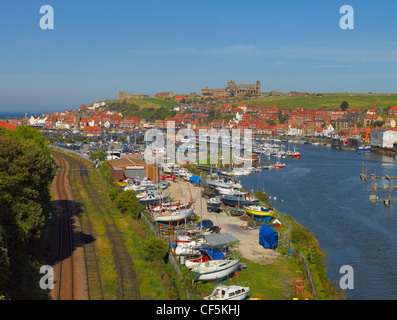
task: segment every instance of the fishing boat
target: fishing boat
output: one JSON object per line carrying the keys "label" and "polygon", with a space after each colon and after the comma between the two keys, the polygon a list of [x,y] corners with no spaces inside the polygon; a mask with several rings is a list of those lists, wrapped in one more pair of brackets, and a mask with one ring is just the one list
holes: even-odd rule
{"label": "fishing boat", "polygon": [[298,159],[299,159],[301,155],[299,151],[297,151],[294,147],[294,150],[292,154],[293,158]]}
{"label": "fishing boat", "polygon": [[204,300],[244,300],[248,297],[247,296],[250,291],[250,287],[245,287],[237,285],[232,285],[228,286],[224,285],[219,285],[211,292],[209,296],[205,297]]}
{"label": "fishing boat", "polygon": [[194,273],[194,281],[208,281],[225,278],[236,271],[240,265],[240,259],[225,260],[212,260],[199,264],[192,268],[192,272]]}
{"label": "fishing boat", "polygon": [[371,150],[371,145],[367,143],[362,143],[364,144],[360,144],[356,147],[356,151],[366,152],[370,152]]}
{"label": "fishing boat", "polygon": [[221,196],[221,199],[224,205],[235,207],[240,206],[259,205],[259,200],[251,197],[249,193],[244,194],[246,195],[241,196],[227,195]]}
{"label": "fishing boat", "polygon": [[274,214],[274,210],[270,208],[266,208],[262,206],[252,206],[254,205],[250,206],[243,207],[244,211],[249,215],[253,217],[256,221],[269,222]]}
{"label": "fishing boat", "polygon": [[153,212],[152,215],[154,221],[156,222],[169,223],[178,222],[182,220],[187,220],[193,213],[193,208],[189,208],[187,209],[169,210],[158,212]]}
{"label": "fishing boat", "polygon": [[216,212],[220,210],[220,205],[221,207],[222,201],[218,198],[211,198],[206,200],[207,206],[207,210],[210,211],[214,211]]}
{"label": "fishing boat", "polygon": [[285,168],[285,163],[280,163],[278,160],[276,164],[274,164],[274,166],[276,169]]}

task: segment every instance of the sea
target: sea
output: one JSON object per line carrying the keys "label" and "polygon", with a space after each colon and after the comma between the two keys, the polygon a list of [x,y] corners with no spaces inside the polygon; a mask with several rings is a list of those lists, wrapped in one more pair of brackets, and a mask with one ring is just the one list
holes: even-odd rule
{"label": "sea", "polygon": [[[278,211],[292,217],[299,223],[311,231],[319,241],[320,247],[327,252],[326,264],[328,279],[338,284],[347,271],[341,267],[349,266],[353,272],[352,288],[345,290],[348,300],[397,300],[397,201],[392,202],[391,206],[387,207],[382,203],[370,203],[372,179],[364,183],[360,177],[363,169],[369,174],[376,172],[376,176],[397,176],[397,159],[373,153],[336,150],[326,146],[321,146],[286,143],[286,148],[297,148],[301,153],[301,159],[280,159],[286,164],[286,168],[268,170],[248,176],[241,177],[241,184],[249,191],[264,191],[271,197],[271,201]],[[389,191],[377,191],[378,198],[389,197]],[[397,190],[392,190],[391,197],[397,200]],[[377,180],[378,185],[389,184],[384,180]],[[397,180],[392,180],[392,185],[397,185]],[[261,161],[268,161],[267,157]],[[276,162],[275,158],[270,160]]]}
{"label": "sea", "polygon": [[0,112],[0,118],[1,120],[12,119],[21,119],[25,118],[25,114],[29,119],[32,116],[37,117],[42,115],[44,113],[37,112],[31,113],[33,112]]}

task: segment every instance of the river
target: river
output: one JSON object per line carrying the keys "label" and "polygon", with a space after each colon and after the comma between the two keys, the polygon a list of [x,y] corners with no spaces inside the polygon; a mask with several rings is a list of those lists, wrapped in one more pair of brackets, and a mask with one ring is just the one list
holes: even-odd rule
{"label": "river", "polygon": [[[241,177],[241,182],[245,189],[264,191],[273,198],[272,203],[279,212],[290,216],[313,233],[319,241],[321,248],[327,252],[327,272],[329,280],[338,282],[345,273],[340,273],[340,268],[346,264],[354,269],[354,289],[345,289],[348,300],[386,300],[397,299],[397,201],[388,208],[382,203],[372,204],[369,200],[372,181],[364,182],[360,179],[363,161],[370,175],[375,169],[377,175],[397,176],[397,160],[391,157],[376,154],[334,150],[330,147],[298,144],[286,144],[287,148],[297,147],[301,154],[301,159],[280,159],[287,164],[283,169],[266,170],[258,174]],[[377,192],[379,198],[388,197],[388,191]],[[392,191],[392,198],[397,198],[397,191]],[[387,183],[378,179],[379,184]],[[397,184],[395,179],[392,184]]]}

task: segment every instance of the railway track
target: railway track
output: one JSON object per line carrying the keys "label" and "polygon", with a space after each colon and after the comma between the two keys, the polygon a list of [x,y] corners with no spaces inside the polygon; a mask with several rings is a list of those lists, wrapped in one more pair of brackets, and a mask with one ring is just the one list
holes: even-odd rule
{"label": "railway track", "polygon": [[[139,300],[140,296],[136,273],[133,268],[133,262],[130,255],[126,249],[123,235],[120,231],[111,213],[108,209],[97,189],[93,186],[86,166],[80,162],[70,157],[62,155],[71,165],[76,179],[81,180],[83,186],[100,216],[105,227],[107,235],[112,246],[117,276],[116,298],[120,300]],[[86,255],[87,274],[89,286],[94,283],[99,283],[93,279],[89,277],[95,277],[94,272],[89,271],[89,267],[98,263],[93,261],[95,255],[94,249],[90,249],[85,243],[84,248],[87,248]],[[85,230],[84,233],[93,234],[91,230]],[[89,219],[89,214],[87,210],[86,215]]]}
{"label": "railway track", "polygon": [[[65,182],[66,178],[66,171],[58,171],[56,179],[56,187],[58,195],[57,205],[58,203],[58,212],[57,216],[58,230],[59,235],[57,244],[59,256],[58,257],[57,274],[54,285],[55,293],[56,291],[55,298],[59,300],[74,300],[74,288],[73,251],[73,238],[72,223],[71,219],[72,215],[72,209],[70,204],[70,200],[66,191],[66,186]],[[67,164],[65,160],[61,158],[56,158],[58,163],[59,167],[66,168]]]}
{"label": "railway track", "polygon": [[[80,206],[79,210],[82,210],[85,214],[85,220],[87,221],[82,221],[82,225],[81,244],[84,250],[85,268],[87,279],[88,300],[104,300],[104,295],[103,291],[99,265],[95,245],[95,235],[90,219],[86,205],[82,200],[81,196],[76,190],[72,190],[73,196],[77,202]],[[69,171],[73,172],[73,176],[75,180],[81,180],[80,168],[75,168],[71,166]]]}

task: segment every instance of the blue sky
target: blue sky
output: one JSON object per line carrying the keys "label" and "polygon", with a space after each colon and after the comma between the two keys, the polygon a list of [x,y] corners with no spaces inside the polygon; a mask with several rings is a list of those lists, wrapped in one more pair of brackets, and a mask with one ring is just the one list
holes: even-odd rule
{"label": "blue sky", "polygon": [[[237,84],[252,83],[260,79],[263,91],[354,92],[396,92],[397,74],[397,3],[389,0],[373,1],[337,1],[333,0],[313,1],[306,0],[298,1],[236,1],[232,0],[184,1],[86,0],[82,1],[38,0],[19,0],[2,3],[0,8],[0,112],[38,112],[61,111],[99,100],[117,98],[120,90],[130,93],[143,93],[152,96],[157,92],[168,91],[181,94],[200,91],[203,87],[224,88],[228,80],[235,80]],[[42,30],[39,26],[41,15],[38,11],[42,5],[52,5],[55,15],[55,30]],[[347,4],[354,8],[355,30],[343,30],[339,27],[340,7]]]}

